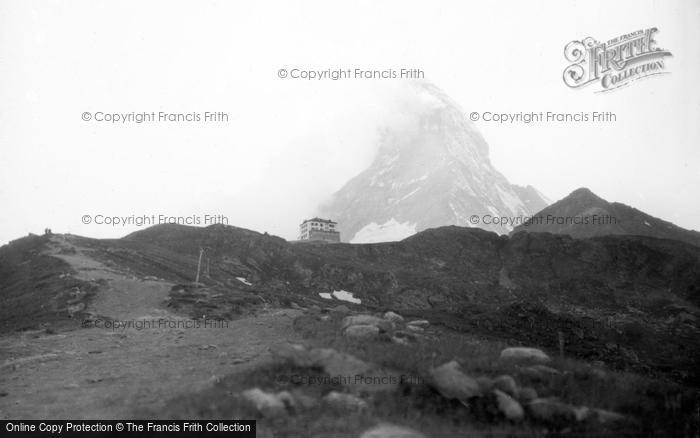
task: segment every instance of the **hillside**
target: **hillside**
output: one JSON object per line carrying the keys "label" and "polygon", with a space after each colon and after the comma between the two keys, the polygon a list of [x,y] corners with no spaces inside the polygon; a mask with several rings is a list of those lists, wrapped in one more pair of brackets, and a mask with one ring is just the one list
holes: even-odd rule
{"label": "hillside", "polygon": [[[81,391],[69,407],[35,399],[58,417],[79,408],[93,413],[126,412],[109,410],[109,400],[152,400],[136,396],[146,390],[161,397],[148,408],[154,417],[221,416],[219,409],[241,410],[242,415],[255,416],[246,404],[220,395],[249,389],[252,382],[266,390],[305,392],[306,396],[326,397],[328,391],[346,393],[348,387],[294,385],[274,377],[287,374],[316,376],[318,368],[306,369],[307,359],[295,358],[293,367],[270,361],[266,349],[290,341],[346,353],[416,377],[423,382],[366,402],[374,407],[358,417],[357,424],[367,428],[378,421],[409,421],[419,415],[435,427],[434,437],[473,431],[500,433],[560,431],[580,420],[544,418],[530,406],[527,421],[519,425],[504,420],[489,396],[472,405],[448,403],[435,394],[431,367],[457,357],[463,369],[476,375],[508,374],[546,396],[622,413],[635,421],[613,429],[583,420],[574,429],[580,433],[636,435],[665,426],[665,415],[687,425],[700,381],[697,368],[699,360],[700,248],[682,242],[639,236],[610,236],[582,239],[544,233],[518,233],[509,237],[478,229],[452,226],[426,230],[402,241],[377,244],[340,244],[290,243],[277,237],[219,224],[205,228],[165,225],[145,229],[120,239],[100,240],[68,235],[26,237],[0,248],[0,294],[13,308],[3,314],[0,347],[4,365],[14,375],[8,397],[0,397],[0,411],[24,413],[13,402],[27,384],[61,388],[56,378],[73,380],[74,356],[83,354],[89,381],[61,391]],[[358,436],[336,422],[336,410],[310,410],[283,426],[262,414],[262,425],[285,436],[297,436],[301,424],[324,431],[315,436],[327,436],[330,428],[346,431],[336,436]],[[225,330],[103,330],[96,323],[158,319],[177,321],[230,321]],[[505,364],[498,357],[503,347],[523,345],[539,347],[558,357],[547,372],[559,377],[542,377],[541,372]],[[152,376],[129,386],[110,369],[113,362],[123,369],[141,369],[150,376],[151,357],[178,357],[180,365],[166,371],[183,389],[182,395]],[[357,341],[347,338],[345,316],[371,321],[388,310],[410,319],[424,320],[431,328],[385,328],[358,327],[356,333],[371,333]],[[193,284],[201,247],[203,251],[200,285]],[[33,365],[34,361],[54,361],[50,369]],[[54,303],[46,310],[38,311],[36,302]],[[128,358],[111,354],[125,349],[133,354]],[[613,396],[602,389],[612,385],[619,393]],[[98,397],[105,404],[81,405]],[[246,345],[238,344],[239,333],[246,333]],[[666,405],[668,397],[677,397],[678,404]],[[443,423],[445,416],[465,421]],[[201,354],[211,360],[198,366]],[[215,374],[215,381],[199,381]]]}
{"label": "hillside", "polygon": [[548,232],[558,234],[565,234],[578,238],[583,238],[608,235],[635,235],[677,240],[700,246],[700,232],[684,229],[664,220],[652,216],[634,208],[621,203],[607,201],[599,197],[586,188],[580,188],[534,215],[529,223],[517,226],[511,233],[516,233],[520,231],[537,232]]}

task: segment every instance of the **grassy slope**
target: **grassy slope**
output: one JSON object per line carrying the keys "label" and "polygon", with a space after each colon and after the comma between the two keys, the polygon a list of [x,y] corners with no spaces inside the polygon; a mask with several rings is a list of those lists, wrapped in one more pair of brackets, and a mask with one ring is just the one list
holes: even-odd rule
{"label": "grassy slope", "polygon": [[60,259],[43,254],[47,249],[49,238],[45,236],[30,236],[12,242],[0,248],[0,291],[2,295],[2,306],[0,306],[0,332],[45,328],[58,329],[78,328],[80,322],[79,318],[70,318],[67,310],[68,304],[78,304],[70,294],[77,288],[87,293],[78,301],[88,303],[97,286],[74,278],[70,275],[72,271],[68,265]]}

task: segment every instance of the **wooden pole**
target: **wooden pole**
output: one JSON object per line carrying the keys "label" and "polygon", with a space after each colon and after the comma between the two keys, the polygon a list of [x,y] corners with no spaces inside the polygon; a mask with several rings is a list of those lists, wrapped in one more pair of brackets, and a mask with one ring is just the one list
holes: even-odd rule
{"label": "wooden pole", "polygon": [[199,281],[201,265],[202,258],[204,251],[204,249],[200,247],[200,251],[199,256],[197,270],[195,282],[196,287],[197,286],[199,285]]}

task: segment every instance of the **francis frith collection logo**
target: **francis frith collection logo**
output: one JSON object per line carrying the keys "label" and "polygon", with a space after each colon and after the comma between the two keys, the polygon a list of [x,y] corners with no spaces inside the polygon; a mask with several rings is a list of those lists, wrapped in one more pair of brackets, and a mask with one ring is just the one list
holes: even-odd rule
{"label": "francis frith collection logo", "polygon": [[591,37],[572,41],[565,46],[565,57],[571,64],[564,69],[563,78],[566,85],[572,88],[578,88],[593,84],[597,84],[601,88],[596,92],[606,92],[626,86],[639,79],[666,73],[665,57],[672,56],[670,52],[659,47],[655,39],[658,28],[648,28],[619,36],[604,42],[600,42]]}

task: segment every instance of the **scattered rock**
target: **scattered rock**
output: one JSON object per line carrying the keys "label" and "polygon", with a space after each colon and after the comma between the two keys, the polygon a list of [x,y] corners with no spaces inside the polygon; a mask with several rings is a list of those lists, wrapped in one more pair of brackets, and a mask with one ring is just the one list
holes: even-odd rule
{"label": "scattered rock", "polygon": [[567,404],[558,401],[552,398],[539,398],[531,401],[527,406],[528,410],[533,418],[546,422],[562,422],[569,423],[577,420],[578,415],[573,407]]}
{"label": "scattered rock", "polygon": [[323,402],[330,407],[337,410],[346,411],[364,411],[368,406],[366,402],[360,398],[351,394],[343,393],[335,391],[331,391],[323,397]]}
{"label": "scattered rock", "polygon": [[500,358],[504,360],[528,360],[540,362],[548,362],[551,360],[548,355],[539,349],[526,347],[511,347],[503,350],[500,355]]}
{"label": "scattered rock", "polygon": [[264,416],[271,417],[275,417],[287,414],[287,407],[293,407],[293,398],[289,392],[285,391],[276,394],[266,392],[258,388],[254,388],[242,392],[243,398],[254,406],[257,411]]}
{"label": "scattered rock", "polygon": [[619,421],[627,419],[624,415],[611,411],[604,410],[600,409],[593,409],[594,416],[599,423],[606,423]]}
{"label": "scattered rock", "polygon": [[437,307],[445,304],[448,300],[449,299],[445,296],[446,295],[440,294],[429,295],[428,300],[429,304],[433,307]]}
{"label": "scattered rock", "polygon": [[70,318],[72,318],[75,314],[80,312],[84,310],[86,307],[85,303],[81,302],[79,303],[67,306],[67,311]]}
{"label": "scattered rock", "polygon": [[424,435],[412,429],[404,427],[388,424],[382,424],[374,427],[363,432],[360,438],[425,438]]}
{"label": "scattered rock", "polygon": [[361,324],[363,325],[352,325],[348,327],[344,330],[344,335],[349,338],[354,339],[364,339],[373,338],[379,335],[379,328],[373,325]]}
{"label": "scattered rock", "polygon": [[392,342],[400,345],[409,346],[410,344],[410,342],[405,338],[398,337],[396,336],[392,336],[391,339]]}
{"label": "scattered rock", "polygon": [[518,388],[517,384],[515,380],[512,376],[508,375],[502,375],[493,380],[493,384],[495,388],[515,398],[518,394]]}
{"label": "scattered rock", "polygon": [[461,401],[465,401],[471,398],[481,396],[482,392],[480,385],[476,380],[466,375],[460,370],[460,366],[457,362],[453,360],[436,368],[432,368],[429,373],[434,387],[443,397],[450,399],[456,399]]}
{"label": "scattered rock", "polygon": [[343,385],[354,391],[363,392],[392,391],[396,389],[400,380],[400,375],[389,370],[385,370],[374,364],[365,362],[351,355],[339,352],[329,348],[308,350],[301,344],[283,344],[270,349],[273,358],[279,361],[289,362],[299,367],[312,368],[319,368],[334,378],[342,377]]}
{"label": "scattered rock", "polygon": [[407,325],[406,328],[412,331],[417,332],[423,332],[425,329],[423,327],[416,325]]}
{"label": "scattered rock", "polygon": [[574,414],[576,421],[583,421],[588,419],[594,414],[592,410],[587,407],[583,406],[579,407],[574,406],[570,406]]}
{"label": "scattered rock", "polygon": [[563,374],[558,370],[554,368],[544,365],[538,364],[540,365],[534,365],[527,367],[530,369],[535,370],[544,374],[556,375]]}
{"label": "scattered rock", "polygon": [[426,320],[415,320],[408,322],[409,327],[410,326],[416,326],[424,328],[427,328],[430,324],[430,322]]}
{"label": "scattered rock", "polygon": [[292,391],[291,393],[295,402],[295,404],[298,408],[306,410],[314,408],[318,405],[316,398],[310,396],[297,389]]}
{"label": "scattered rock", "polygon": [[400,315],[394,312],[390,311],[389,311],[384,314],[384,319],[385,319],[392,322],[396,324],[402,323],[405,319]]}
{"label": "scattered rock", "polygon": [[348,316],[343,319],[341,326],[341,330],[345,330],[349,327],[357,325],[369,325],[374,326],[380,330],[385,332],[389,331],[393,329],[393,323],[385,319],[370,315],[363,314],[359,315]]}
{"label": "scattered rock", "polygon": [[332,349],[315,349],[308,352],[311,359],[312,366],[319,366],[327,373],[332,376],[343,376],[343,377],[360,375],[371,370],[373,366],[351,355],[338,352]]}
{"label": "scattered rock", "polygon": [[493,393],[496,397],[497,402],[499,410],[503,413],[506,418],[512,421],[521,421],[524,417],[524,411],[521,405],[514,399],[509,395],[502,391],[498,389],[494,389]]}
{"label": "scattered rock", "polygon": [[332,312],[343,314],[347,314],[350,313],[351,310],[345,305],[339,305],[330,309],[331,313]]}
{"label": "scattered rock", "polygon": [[529,402],[533,400],[538,398],[538,395],[535,389],[531,387],[523,387],[518,390],[518,399],[522,402]]}
{"label": "scattered rock", "polygon": [[698,318],[694,315],[691,314],[687,312],[680,312],[676,317],[676,321],[683,323],[692,325],[696,323]]}
{"label": "scattered rock", "polygon": [[553,368],[543,365],[536,365],[520,368],[519,370],[521,374],[537,380],[546,380],[551,377],[555,375],[560,375],[561,372]]}
{"label": "scattered rock", "polygon": [[596,367],[593,367],[589,369],[590,376],[591,375],[601,380],[604,380],[608,378],[608,373],[604,370],[600,368]]}
{"label": "scattered rock", "polygon": [[396,337],[408,340],[409,341],[416,341],[419,337],[414,333],[407,331],[402,330],[398,330],[393,332],[393,335]]}

